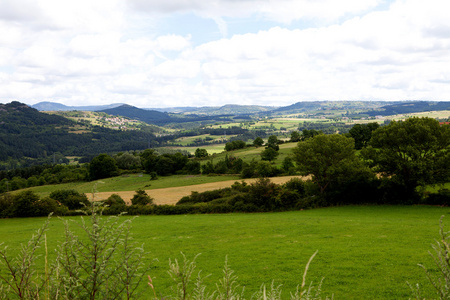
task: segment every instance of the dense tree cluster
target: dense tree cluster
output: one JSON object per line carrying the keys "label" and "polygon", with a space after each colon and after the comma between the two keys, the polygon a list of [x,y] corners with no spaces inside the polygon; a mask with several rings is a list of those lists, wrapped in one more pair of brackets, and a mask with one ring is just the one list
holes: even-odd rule
{"label": "dense tree cluster", "polygon": [[368,145],[370,141],[372,136],[372,132],[379,128],[379,124],[375,122],[371,123],[365,124],[356,124],[349,130],[348,135],[354,139],[355,143],[355,147],[358,151],[359,150]]}
{"label": "dense tree cluster", "polygon": [[[29,190],[23,191],[13,195],[6,193],[0,194],[0,218],[23,217],[47,216],[51,213],[58,216],[75,215],[82,213],[82,211],[88,211],[91,207],[92,199],[90,199],[84,194],[74,190],[63,190],[55,190],[47,197],[40,198],[37,194]],[[137,214],[140,209],[136,210],[136,206],[142,208],[146,206],[153,206],[153,199],[144,191],[138,189],[132,199],[131,206],[127,206],[124,200],[119,195],[114,194],[99,203],[105,205],[103,213],[116,215],[129,210]]]}
{"label": "dense tree cluster", "polygon": [[368,145],[361,151],[362,159],[356,155],[353,138],[348,138],[343,135],[318,135],[305,141],[299,142],[298,146],[294,151],[295,159],[300,170],[303,174],[312,176],[311,181],[317,184],[319,195],[328,203],[339,203],[343,197],[359,199],[364,199],[369,203],[400,203],[404,204],[419,203],[427,203],[427,198],[421,198],[420,189],[430,185],[448,182],[450,178],[450,172],[448,166],[450,162],[450,126],[441,126],[438,121],[430,118],[411,118],[404,121],[392,122],[388,125],[378,128],[374,125],[357,126],[351,135],[360,135],[361,146]]}
{"label": "dense tree cluster", "polygon": [[245,142],[241,140],[237,140],[230,142],[226,143],[225,148],[226,151],[231,151],[240,149],[244,149],[247,146]]}
{"label": "dense tree cluster", "polygon": [[0,171],[0,193],[17,190],[30,187],[50,184],[54,184],[83,181],[88,179],[88,169],[83,165],[51,165],[35,166],[27,168],[4,171]]}
{"label": "dense tree cluster", "polygon": [[387,125],[374,131],[368,147],[362,152],[363,156],[374,171],[381,175],[385,186],[391,191],[390,195],[407,202],[415,202],[419,198],[418,189],[427,185],[445,183],[450,180],[450,126],[446,125],[442,126],[436,120],[429,118],[410,118],[404,121],[392,121]]}
{"label": "dense tree cluster", "polygon": [[161,154],[152,149],[147,149],[140,154],[143,169],[150,174],[154,172],[158,175],[165,176],[173,174],[200,174],[200,163],[196,160],[191,160],[185,155],[179,152],[172,154],[167,153]]}

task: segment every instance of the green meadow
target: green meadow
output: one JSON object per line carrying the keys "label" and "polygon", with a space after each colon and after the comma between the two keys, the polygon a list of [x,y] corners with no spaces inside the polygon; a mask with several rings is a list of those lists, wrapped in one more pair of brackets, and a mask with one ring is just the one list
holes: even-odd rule
{"label": "green meadow", "polygon": [[[226,155],[235,157],[240,158],[245,162],[250,163],[252,160],[259,161],[261,160],[261,152],[265,150],[264,146],[259,147],[252,147],[230,151],[225,151],[216,154],[211,157],[203,159],[203,163],[213,158],[215,164],[221,159],[225,159]],[[289,143],[279,144],[279,156],[273,161],[274,165],[279,166],[281,165],[285,157],[293,155],[292,149],[296,147],[298,143]]]}
{"label": "green meadow", "polygon": [[[73,189],[81,193],[85,193],[89,196],[94,192],[135,191],[141,189],[147,190],[174,187],[187,186],[199,184],[217,182],[231,180],[239,180],[239,176],[233,175],[207,176],[197,175],[183,175],[161,176],[156,180],[152,180],[149,174],[128,174],[121,176],[114,177],[88,182],[77,182],[53,185],[38,186],[29,188],[26,190],[31,190],[36,193],[41,197],[47,196],[52,192],[56,190]],[[20,192],[21,190],[12,192],[15,193]]]}
{"label": "green meadow", "polygon": [[[310,210],[276,213],[196,215],[161,216],[140,216],[133,220],[133,236],[136,243],[144,246],[148,253],[147,260],[152,266],[150,274],[159,297],[168,296],[171,280],[167,274],[169,258],[182,260],[181,251],[191,260],[196,254],[201,254],[197,259],[197,270],[202,270],[202,276],[212,274],[205,281],[212,290],[221,277],[225,258],[238,277],[239,284],[244,287],[247,299],[264,283],[269,287],[273,280],[276,286],[282,284],[283,298],[287,299],[301,282],[305,265],[312,254],[318,249],[317,255],[310,266],[307,281],[317,284],[323,276],[322,295],[334,295],[334,299],[407,299],[413,296],[406,282],[413,284],[420,283],[425,298],[434,298],[433,290],[428,283],[424,271],[416,264],[421,263],[435,270],[432,260],[428,253],[435,240],[439,238],[439,220],[442,215],[449,215],[450,208],[426,206],[344,206]],[[9,246],[9,253],[17,252],[21,243],[25,243],[36,229],[44,223],[45,217],[24,219],[0,219],[0,234],[2,242]],[[47,235],[49,249],[54,249],[63,238],[63,225],[60,219],[52,218]],[[141,288],[148,290],[149,299],[153,292],[144,283]],[[77,223],[81,217],[72,217]],[[444,219],[444,224],[450,224],[450,220]],[[38,267],[42,272],[43,266],[41,262]],[[51,260],[54,252],[49,250]]]}

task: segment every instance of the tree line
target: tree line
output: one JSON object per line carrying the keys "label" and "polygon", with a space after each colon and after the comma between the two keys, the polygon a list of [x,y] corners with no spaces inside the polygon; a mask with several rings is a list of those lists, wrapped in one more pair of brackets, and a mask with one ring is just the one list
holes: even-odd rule
{"label": "tree line", "polygon": [[[283,174],[297,174],[311,177],[305,182],[296,182],[286,186],[278,186],[261,179],[257,185],[247,187],[242,184],[235,184],[234,188],[203,194],[193,194],[188,199],[184,199],[175,207],[149,207],[131,208],[129,213],[167,213],[257,211],[293,209],[334,205],[375,203],[380,204],[433,204],[446,205],[450,204],[450,192],[442,187],[433,193],[425,192],[427,187],[431,185],[438,186],[448,182],[450,178],[450,170],[448,166],[450,162],[450,127],[430,118],[411,118],[404,121],[393,121],[382,127],[372,123],[354,126],[347,134],[324,134],[318,131],[293,132],[290,140],[298,140],[291,156],[286,157],[279,168],[264,156],[268,150],[277,152],[280,141],[275,135],[268,138],[265,149],[261,151],[261,160],[248,163],[230,154],[223,159],[216,162],[211,159],[201,166],[198,158],[207,157],[208,153],[199,148],[196,152],[197,158],[191,158],[180,153],[170,153],[160,154],[152,149],[132,153],[126,152],[111,156],[107,154],[98,155],[85,168],[79,167],[78,174],[84,174],[87,180],[99,179],[118,175],[122,172],[145,171],[153,178],[173,174],[222,174],[227,173],[240,174],[242,178],[257,177],[263,178]],[[262,200],[255,200],[255,190],[268,196]],[[252,146],[262,146],[262,138],[256,138]],[[59,172],[63,172],[65,168],[61,166]],[[262,185],[271,189],[261,189]],[[233,143],[240,147],[241,143]]]}

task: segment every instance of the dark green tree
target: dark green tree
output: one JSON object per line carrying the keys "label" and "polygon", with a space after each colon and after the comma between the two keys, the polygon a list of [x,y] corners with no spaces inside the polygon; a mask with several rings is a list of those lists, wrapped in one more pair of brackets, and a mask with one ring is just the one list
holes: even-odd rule
{"label": "dark green tree", "polygon": [[277,138],[278,137],[274,135],[270,135],[272,136],[269,136],[268,141],[266,145],[266,149],[269,148],[271,148],[277,151],[279,150],[279,142]]}
{"label": "dark green tree", "polygon": [[209,161],[205,163],[205,164],[201,166],[202,174],[206,174],[205,175],[214,173],[214,164],[212,160],[209,160]]}
{"label": "dark green tree", "polygon": [[130,153],[127,152],[120,155],[115,156],[115,158],[118,168],[126,170],[128,170],[140,168],[141,164],[140,156],[136,156]]}
{"label": "dark green tree", "polygon": [[133,206],[134,205],[153,205],[153,198],[152,198],[143,190],[137,190],[136,193],[131,200]]}
{"label": "dark green tree", "polygon": [[354,140],[341,135],[336,134],[328,135],[321,134],[314,137],[298,143],[297,147],[293,149],[294,155],[294,159],[302,175],[312,175],[311,180],[319,187],[321,195],[324,195],[327,188],[331,185],[339,182],[341,183],[362,175],[370,173],[368,169],[364,167],[361,161],[356,155],[356,151],[354,148]]}
{"label": "dark green tree", "polygon": [[404,121],[391,121],[388,126],[381,127],[372,133],[372,138],[370,142],[370,146],[362,151],[363,156],[378,174],[399,186],[404,188],[404,196],[409,198],[411,201],[418,197],[417,191],[417,187],[429,184],[435,184],[448,182],[450,178],[450,153],[449,149],[450,145],[450,126],[440,126],[438,121],[430,118],[410,118]]}
{"label": "dark green tree", "polygon": [[253,145],[257,147],[259,147],[263,145],[264,143],[263,139],[260,137],[256,137],[253,142]]}
{"label": "dark green tree", "polygon": [[258,180],[250,185],[249,198],[248,196],[247,202],[251,203],[260,208],[267,211],[273,211],[276,207],[276,197],[279,187],[267,178],[259,178]]}
{"label": "dark green tree", "polygon": [[12,209],[13,213],[13,216],[18,217],[29,217],[36,216],[37,208],[36,210],[35,203],[39,200],[39,196],[35,193],[29,190],[27,191],[23,191],[13,196],[13,205]]}
{"label": "dark green tree", "polygon": [[324,134],[323,133],[321,130],[309,129],[311,130],[305,129],[302,130],[301,141],[302,141],[306,140],[320,134]]}
{"label": "dark green tree", "polygon": [[293,160],[290,156],[286,156],[283,161],[282,164],[282,168],[285,173],[289,173],[290,174],[295,172],[295,168]]}
{"label": "dark green tree", "polygon": [[156,163],[155,167],[155,171],[156,171],[158,175],[164,176],[168,175],[173,174],[174,170],[175,163],[170,157],[166,156],[159,156]]}
{"label": "dark green tree", "polygon": [[183,169],[189,160],[187,156],[181,153],[177,152],[177,153],[170,155],[171,154],[166,154],[164,155],[172,160],[174,164],[173,165],[173,172],[179,171]]}
{"label": "dark green tree", "polygon": [[197,148],[194,155],[195,155],[196,158],[201,158],[208,157],[208,153],[206,149],[203,149]]}
{"label": "dark green tree", "polygon": [[265,147],[267,148],[260,153],[261,158],[263,161],[267,161],[271,162],[277,158],[279,154],[279,152],[273,148],[271,147]]}
{"label": "dark green tree", "polygon": [[258,177],[271,177],[275,176],[279,173],[277,168],[267,161],[259,161],[256,165],[255,171]]}
{"label": "dark green tree", "polygon": [[112,157],[107,154],[100,154],[93,159],[89,165],[89,174],[91,179],[94,180],[112,177],[118,175],[118,169],[116,161]]}
{"label": "dark green tree", "polygon": [[57,190],[50,193],[49,197],[57,201],[71,210],[74,210],[82,208],[89,205],[90,203],[87,198],[86,194],[81,194],[77,191],[72,189],[67,189],[69,190]]}
{"label": "dark green tree", "polygon": [[297,142],[301,140],[301,133],[300,135],[299,131],[294,131],[291,133],[290,142]]}
{"label": "dark green tree", "polygon": [[184,168],[185,172],[189,174],[200,174],[201,172],[201,166],[199,161],[191,160],[189,160],[186,164]]}
{"label": "dark green tree", "polygon": [[147,149],[141,153],[141,160],[143,167],[147,173],[149,173],[153,171],[155,171],[156,164],[158,159],[158,155],[154,149]]}
{"label": "dark green tree", "polygon": [[240,140],[236,140],[231,142],[226,143],[225,148],[226,151],[230,151],[240,149],[242,149],[246,147],[246,143],[244,141]]}
{"label": "dark green tree", "polygon": [[371,138],[372,134],[373,131],[379,128],[379,124],[375,122],[371,123],[365,124],[356,124],[349,130],[349,134],[355,141],[355,148],[358,150],[363,149],[361,148],[366,147],[369,142]]}

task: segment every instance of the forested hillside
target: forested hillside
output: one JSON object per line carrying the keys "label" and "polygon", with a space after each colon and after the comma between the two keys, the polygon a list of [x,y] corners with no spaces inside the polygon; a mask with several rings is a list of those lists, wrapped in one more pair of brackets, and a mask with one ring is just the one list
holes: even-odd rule
{"label": "forested hillside", "polygon": [[169,114],[162,112],[154,110],[147,110],[128,105],[123,105],[118,107],[110,109],[106,109],[101,111],[111,115],[120,116],[124,116],[126,117],[140,120],[149,124],[162,125],[166,125],[170,123],[177,123],[200,122],[213,123],[217,121],[224,122],[229,122],[233,121],[233,115],[212,115],[182,114]]}
{"label": "forested hillside", "polygon": [[133,132],[112,130],[96,126],[85,127],[63,117],[42,113],[19,102],[12,102],[8,104],[0,104],[0,162],[4,162],[0,168],[5,168],[5,162],[9,161],[20,162],[20,166],[28,166],[37,163],[50,162],[54,159],[53,154],[59,152],[66,156],[94,156],[100,153],[144,149],[148,148],[155,140],[154,134],[145,130],[145,129]]}
{"label": "forested hillside", "polygon": [[435,111],[450,110],[450,102],[443,102],[445,101],[440,102],[422,101],[416,101],[412,102],[404,102],[387,105],[375,110],[366,112],[370,116],[374,116],[378,115],[385,116],[400,114],[409,114],[413,113],[431,111]]}

